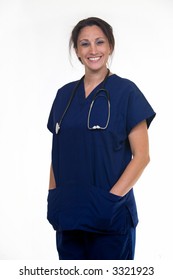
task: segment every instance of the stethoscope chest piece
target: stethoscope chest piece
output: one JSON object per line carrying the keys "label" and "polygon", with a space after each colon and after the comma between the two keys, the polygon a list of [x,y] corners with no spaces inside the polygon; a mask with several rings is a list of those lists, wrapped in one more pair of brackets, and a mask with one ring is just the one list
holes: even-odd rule
{"label": "stethoscope chest piece", "polygon": [[56,134],[58,134],[60,127],[59,123],[57,121],[55,129]]}

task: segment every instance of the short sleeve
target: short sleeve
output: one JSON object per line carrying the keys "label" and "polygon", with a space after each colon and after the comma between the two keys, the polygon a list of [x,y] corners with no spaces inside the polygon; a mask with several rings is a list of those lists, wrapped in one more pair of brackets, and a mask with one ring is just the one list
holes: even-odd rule
{"label": "short sleeve", "polygon": [[47,127],[49,130],[49,131],[53,133],[53,107],[50,112],[48,120]]}
{"label": "short sleeve", "polygon": [[55,115],[55,110],[57,95],[56,96],[53,102],[50,112],[48,119],[47,126],[48,130],[52,133],[54,132]]}
{"label": "short sleeve", "polygon": [[148,129],[150,125],[156,114],[151,106],[143,94],[138,88],[135,84],[132,83],[128,103],[127,114],[126,125],[127,133],[129,134],[133,127],[134,127],[139,123],[145,120],[146,120]]}

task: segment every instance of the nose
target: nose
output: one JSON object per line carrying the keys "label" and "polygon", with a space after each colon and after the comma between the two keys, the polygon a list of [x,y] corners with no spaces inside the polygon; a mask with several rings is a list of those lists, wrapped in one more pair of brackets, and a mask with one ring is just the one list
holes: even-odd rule
{"label": "nose", "polygon": [[90,53],[92,54],[96,54],[97,52],[97,45],[94,43],[93,42],[90,46]]}

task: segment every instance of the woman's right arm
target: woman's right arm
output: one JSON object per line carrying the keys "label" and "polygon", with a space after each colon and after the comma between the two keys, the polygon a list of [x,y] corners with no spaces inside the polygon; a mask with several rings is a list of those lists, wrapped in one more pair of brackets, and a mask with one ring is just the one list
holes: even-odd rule
{"label": "woman's right arm", "polygon": [[50,171],[49,186],[49,190],[54,189],[56,188],[56,184],[53,170],[52,165],[52,163],[50,167]]}

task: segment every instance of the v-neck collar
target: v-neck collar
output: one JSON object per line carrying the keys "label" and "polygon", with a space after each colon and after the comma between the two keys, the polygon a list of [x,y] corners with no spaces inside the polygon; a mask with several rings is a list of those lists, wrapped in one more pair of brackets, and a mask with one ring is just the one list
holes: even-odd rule
{"label": "v-neck collar", "polygon": [[[99,88],[101,88],[101,86],[103,82],[103,81],[98,84],[90,93],[86,98],[85,95],[85,90],[84,83],[84,79],[82,79],[76,93],[76,96],[81,105],[86,103],[91,102],[91,99],[92,101],[94,95]],[[115,74],[113,74],[109,76],[108,75],[107,80],[105,86],[106,88],[107,86],[107,81],[108,83],[111,78],[111,77],[115,77]]]}
{"label": "v-neck collar", "polygon": [[94,87],[90,93],[86,96],[85,91],[85,89],[84,78],[82,82],[83,84],[83,98],[86,100],[90,99],[90,95],[91,96],[96,92],[94,91],[98,90],[103,81],[98,84],[98,85]]}
{"label": "v-neck collar", "polygon": [[[78,94],[79,98],[82,103],[89,102],[95,93],[100,87],[101,89],[101,86],[103,82],[103,81],[101,82],[95,87],[93,89],[87,97],[85,96],[85,92],[84,79],[82,79],[81,84],[79,88],[79,90]],[[107,80],[109,80],[109,78],[113,75],[109,76],[108,75]]]}

